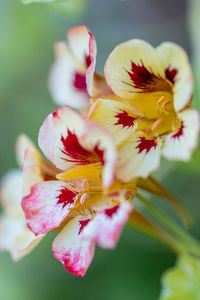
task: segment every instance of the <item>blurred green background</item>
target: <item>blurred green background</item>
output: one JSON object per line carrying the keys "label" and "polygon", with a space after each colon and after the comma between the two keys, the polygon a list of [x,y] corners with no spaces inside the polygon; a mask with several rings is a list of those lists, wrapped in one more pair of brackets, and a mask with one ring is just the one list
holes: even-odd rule
{"label": "blurred green background", "polygon": [[[81,24],[87,24],[97,39],[98,50],[97,69],[101,71],[109,53],[117,43],[133,38],[139,38],[147,40],[155,46],[165,40],[175,41],[188,51],[195,66],[199,64],[195,50],[199,41],[190,31],[194,24],[189,27],[187,22],[188,10],[188,4],[182,0],[124,0],[91,0],[82,12],[71,11],[70,14],[53,5],[47,4],[22,5],[18,0],[0,0],[0,66],[1,70],[0,83],[0,175],[16,166],[14,147],[16,137],[19,133],[24,132],[37,143],[38,130],[47,114],[56,108],[52,101],[47,88],[47,79],[50,66],[53,61],[53,43],[57,40],[63,40],[68,28]],[[174,264],[175,256],[163,246],[147,237],[127,227],[123,232],[116,249],[112,251],[97,249],[94,260],[85,278],[79,279],[66,272],[60,263],[52,257],[51,244],[54,234],[49,234],[33,252],[18,263],[13,263],[8,253],[0,254],[0,300],[49,300],[53,299],[98,300],[102,299],[111,300],[154,300],[158,299],[160,287],[160,278],[163,272]],[[163,161],[160,171],[155,175],[163,179],[163,183],[181,200],[190,211],[196,220],[192,232],[196,237],[200,239],[200,209],[199,196],[200,174],[200,152],[198,148],[190,163],[171,163]],[[194,105],[200,107],[198,99],[198,88],[196,88]],[[153,199],[158,205],[161,200]],[[164,204],[165,209],[171,211],[168,206]],[[196,79],[198,84],[198,69]]]}

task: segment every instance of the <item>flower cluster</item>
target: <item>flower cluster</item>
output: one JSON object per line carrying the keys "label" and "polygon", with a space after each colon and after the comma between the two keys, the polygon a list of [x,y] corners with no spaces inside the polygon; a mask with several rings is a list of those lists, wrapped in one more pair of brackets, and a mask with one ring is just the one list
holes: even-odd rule
{"label": "flower cluster", "polygon": [[[165,42],[155,49],[146,42],[139,40],[131,40],[116,47],[107,60],[105,67],[105,77],[95,72],[96,56],[96,43],[94,37],[85,25],[69,29],[66,42],[55,43],[56,59],[52,67],[49,82],[50,91],[56,103],[62,106],[48,116],[39,130],[39,147],[47,159],[43,158],[33,144],[23,135],[18,140],[18,155],[23,174],[18,174],[22,188],[22,194],[15,198],[19,203],[22,196],[22,206],[25,216],[20,214],[23,225],[17,233],[13,232],[8,241],[0,243],[1,248],[11,251],[14,257],[19,257],[26,253],[49,231],[58,229],[59,233],[53,243],[53,255],[62,262],[68,271],[80,277],[84,275],[91,262],[96,244],[104,248],[114,248],[121,231],[134,209],[132,201],[137,192],[137,186],[157,194],[163,194],[154,180],[154,188],[148,175],[159,166],[161,153],[167,158],[188,160],[197,142],[199,126],[199,113],[190,107],[193,82],[190,66],[185,52],[175,44]],[[0,234],[9,235],[8,230],[3,227],[4,221],[1,221]],[[13,216],[9,226],[16,221]],[[10,214],[9,206],[4,209]],[[26,217],[28,228],[24,225]],[[8,195],[11,200],[15,195]],[[2,200],[7,196],[3,193]],[[26,234],[26,240],[21,236]]]}

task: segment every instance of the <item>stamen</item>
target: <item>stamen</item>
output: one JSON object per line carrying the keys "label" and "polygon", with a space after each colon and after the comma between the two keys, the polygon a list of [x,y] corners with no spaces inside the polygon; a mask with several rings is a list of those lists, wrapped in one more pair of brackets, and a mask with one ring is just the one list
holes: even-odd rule
{"label": "stamen", "polygon": [[[161,96],[161,97],[157,102],[157,103],[159,106],[162,101],[163,101],[164,97],[165,96]],[[158,107],[158,106],[157,105],[157,107]]]}
{"label": "stamen", "polygon": [[162,111],[164,110],[168,110],[167,109],[166,107],[168,106],[169,103],[170,105],[170,101],[165,102],[162,106]]}
{"label": "stamen", "polygon": [[157,105],[156,110],[157,108],[158,112],[162,113],[167,114],[171,111],[168,110],[168,105],[172,102],[169,100],[164,101],[165,96],[161,96],[161,98],[157,101]]}
{"label": "stamen", "polygon": [[80,199],[80,204],[83,205],[84,205],[85,202],[88,197],[88,195],[86,193],[82,195]]}
{"label": "stamen", "polygon": [[154,131],[163,121],[163,119],[157,119],[152,126],[152,131]]}

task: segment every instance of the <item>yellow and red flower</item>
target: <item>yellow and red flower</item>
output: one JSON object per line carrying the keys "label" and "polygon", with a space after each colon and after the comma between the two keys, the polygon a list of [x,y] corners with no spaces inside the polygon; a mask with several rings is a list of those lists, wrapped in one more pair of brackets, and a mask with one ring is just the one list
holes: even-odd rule
{"label": "yellow and red flower", "polygon": [[[65,104],[80,109],[86,112],[90,109],[88,118],[97,122],[110,131],[115,141],[119,155],[116,168],[117,177],[126,182],[136,177],[147,177],[151,172],[159,167],[161,153],[168,159],[187,160],[191,157],[192,150],[196,147],[199,128],[199,113],[195,110],[190,108],[193,92],[193,80],[191,68],[185,51],[174,43],[166,42],[155,48],[143,40],[131,40],[116,47],[110,55],[105,66],[105,78],[95,73],[96,57],[96,43],[94,37],[86,26],[79,26],[68,30],[68,44],[57,43],[58,55],[50,76],[50,86],[55,99],[62,94],[64,101],[58,101],[59,104]],[[84,99],[74,85],[78,72],[84,77],[84,92],[88,100],[79,106],[75,97],[79,96]],[[71,64],[73,57],[78,64]],[[90,101],[93,105],[89,106]]]}
{"label": "yellow and red flower", "polygon": [[[39,146],[51,163],[45,162],[33,152],[27,151],[24,160],[23,168],[24,178],[24,194],[22,205],[27,221],[28,227],[37,235],[42,235],[52,230],[57,229],[61,231],[53,242],[53,255],[62,262],[68,271],[80,277],[84,275],[93,257],[95,243],[105,248],[114,248],[121,230],[133,208],[130,201],[136,193],[136,181],[125,184],[115,180],[114,172],[117,155],[111,135],[97,124],[84,119],[80,114],[68,107],[61,107],[47,117],[42,126],[39,133]],[[36,182],[27,194],[26,190],[26,183],[36,175]],[[42,176],[38,182],[38,174]]]}
{"label": "yellow and red flower", "polygon": [[141,40],[131,40],[116,47],[110,55],[105,66],[105,77],[108,85],[113,92],[106,95],[103,92],[101,97],[93,99],[94,103],[90,110],[89,118],[100,123],[111,132],[116,143],[119,154],[119,159],[117,165],[117,172],[118,176],[121,180],[128,181],[135,177],[147,177],[150,172],[158,168],[160,161],[161,152],[167,159],[174,159],[189,160],[192,152],[196,145],[199,132],[199,113],[190,107],[193,90],[193,80],[190,65],[186,53],[180,47],[175,44],[167,42],[162,44],[155,49],[149,44]]}
{"label": "yellow and red flower", "polygon": [[[84,116],[67,106],[60,107],[46,118],[39,132],[39,146],[48,160],[43,159],[35,147],[24,135],[18,139],[18,159],[23,171],[23,185],[21,172],[11,176],[12,181],[5,179],[2,197],[7,215],[2,221],[3,227],[0,231],[0,247],[10,251],[15,259],[22,256],[48,232],[52,230],[60,230],[53,243],[53,252],[55,257],[60,260],[68,271],[80,277],[84,276],[91,262],[96,244],[104,248],[114,248],[121,231],[133,209],[132,200],[136,193],[138,187],[164,197],[170,201],[184,218],[188,218],[187,212],[157,182],[150,178],[144,180],[151,172],[159,166],[161,153],[167,158],[188,160],[197,142],[199,127],[199,113],[190,107],[193,87],[193,80],[187,56],[181,48],[171,43],[164,43],[155,49],[146,42],[139,40],[128,41],[116,47],[107,60],[105,68],[105,78],[95,73],[96,55],[96,41],[86,26],[79,26],[68,30],[67,42],[56,43],[57,56],[50,75],[49,84],[53,97],[58,104],[65,104],[88,113]],[[24,216],[19,215],[21,229],[12,230],[13,224],[17,224],[14,206],[9,205],[4,199],[8,199],[12,202],[15,195],[9,194],[9,185],[18,179],[22,188],[15,199],[19,202],[21,197],[28,228],[25,224]],[[21,240],[22,234],[26,234],[26,238]],[[9,238],[5,235],[10,231]],[[89,108],[90,100],[92,104]]]}

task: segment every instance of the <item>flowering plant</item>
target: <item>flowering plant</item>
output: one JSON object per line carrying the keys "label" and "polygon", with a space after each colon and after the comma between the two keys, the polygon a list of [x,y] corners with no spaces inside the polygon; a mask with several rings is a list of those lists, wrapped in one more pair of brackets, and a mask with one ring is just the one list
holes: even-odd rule
{"label": "flowering plant", "polygon": [[[149,44],[140,40],[131,40],[116,47],[110,55],[105,65],[105,76],[95,73],[97,49],[95,39],[87,26],[76,26],[67,32],[67,42],[59,42],[55,44],[55,61],[51,69],[49,80],[49,87],[53,99],[60,107],[47,116],[39,131],[38,145],[46,158],[43,158],[31,141],[24,134],[17,139],[17,158],[22,169],[3,180],[1,197],[5,212],[0,224],[0,245],[1,249],[10,251],[14,259],[20,258],[31,250],[47,232],[54,230],[59,232],[53,243],[52,249],[54,255],[68,271],[79,277],[84,276],[92,260],[96,244],[103,248],[114,248],[126,222],[144,231],[173,249],[178,254],[200,256],[198,243],[174,222],[170,220],[142,195],[142,190],[157,195],[171,203],[186,225],[190,224],[192,218],[182,205],[161,185],[151,175],[152,171],[159,168],[161,154],[169,159],[189,160],[197,144],[199,132],[199,112],[191,108],[193,89],[193,77],[186,53],[174,43],[164,43],[155,49]],[[160,221],[160,225],[148,218],[135,204],[135,197]],[[9,193],[10,187],[17,183],[16,193]],[[17,223],[16,230],[11,230]],[[20,207],[20,198],[23,214]]]}

